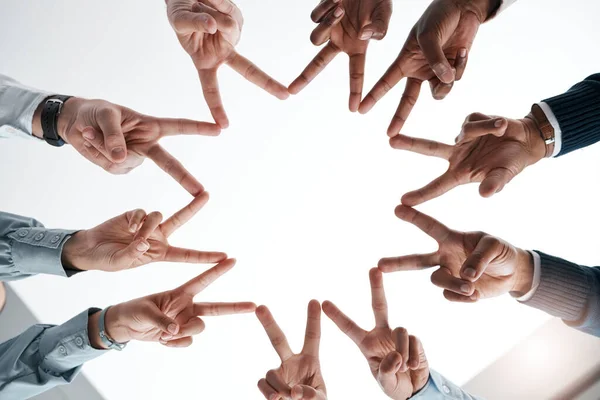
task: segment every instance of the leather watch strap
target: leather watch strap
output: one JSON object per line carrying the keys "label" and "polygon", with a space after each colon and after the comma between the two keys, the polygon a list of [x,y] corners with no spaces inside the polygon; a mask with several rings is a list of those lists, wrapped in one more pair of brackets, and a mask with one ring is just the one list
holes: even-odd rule
{"label": "leather watch strap", "polygon": [[531,110],[530,117],[536,124],[544,141],[546,146],[546,150],[545,157],[547,158],[552,156],[554,152],[555,146],[555,133],[554,129],[552,125],[547,118],[544,112],[538,104],[534,104]]}
{"label": "leather watch strap", "polygon": [[73,96],[54,95],[47,98],[42,109],[41,118],[41,123],[44,140],[49,144],[56,147],[62,147],[65,143],[64,141],[60,136],[58,132],[58,119],[63,107],[64,103]]}

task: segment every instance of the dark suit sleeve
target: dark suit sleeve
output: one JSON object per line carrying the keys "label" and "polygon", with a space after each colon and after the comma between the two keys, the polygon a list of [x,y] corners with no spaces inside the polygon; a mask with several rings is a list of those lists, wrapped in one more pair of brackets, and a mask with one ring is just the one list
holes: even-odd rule
{"label": "dark suit sleeve", "polygon": [[541,269],[540,284],[533,297],[523,304],[539,309],[562,319],[568,325],[589,334],[600,337],[600,267],[591,267],[581,266],[537,251],[541,259]]}
{"label": "dark suit sleeve", "polygon": [[545,103],[550,107],[556,118],[562,132],[562,144],[560,152],[557,156],[561,156],[569,153],[575,150],[589,146],[600,141],[600,73],[591,76],[574,86],[566,93],[544,100]]}

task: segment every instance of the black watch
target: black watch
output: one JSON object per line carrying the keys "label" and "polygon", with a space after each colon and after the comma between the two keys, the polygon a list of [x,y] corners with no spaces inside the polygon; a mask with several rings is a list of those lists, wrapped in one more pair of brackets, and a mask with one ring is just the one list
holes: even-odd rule
{"label": "black watch", "polygon": [[69,100],[72,96],[54,95],[49,97],[45,100],[41,115],[41,123],[44,140],[49,144],[56,147],[62,147],[65,143],[58,133],[58,118],[61,113],[64,103]]}

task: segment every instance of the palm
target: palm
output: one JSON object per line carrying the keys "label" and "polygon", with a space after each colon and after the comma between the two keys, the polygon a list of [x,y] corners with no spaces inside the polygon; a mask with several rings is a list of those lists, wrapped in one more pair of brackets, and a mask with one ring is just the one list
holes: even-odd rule
{"label": "palm", "polygon": [[285,382],[286,382],[292,387],[299,385],[304,385],[312,387],[318,390],[324,390],[325,384],[321,373],[319,359],[310,355],[296,354],[283,362],[277,371]]}

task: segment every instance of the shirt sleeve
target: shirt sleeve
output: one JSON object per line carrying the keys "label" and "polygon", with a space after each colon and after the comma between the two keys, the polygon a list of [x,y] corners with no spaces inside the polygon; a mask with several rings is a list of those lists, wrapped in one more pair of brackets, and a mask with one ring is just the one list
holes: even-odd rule
{"label": "shirt sleeve", "polygon": [[19,136],[29,138],[37,138],[32,135],[32,128],[33,116],[40,103],[51,94],[31,88],[21,84],[10,77],[0,74],[0,138],[9,138]]}
{"label": "shirt sleeve", "polygon": [[522,303],[523,302],[527,301],[533,297],[539,286],[541,278],[541,259],[538,253],[533,251],[529,251],[533,260],[534,270],[532,282],[532,286],[529,292],[522,296],[516,299]]}
{"label": "shirt sleeve", "polygon": [[443,376],[434,370],[430,370],[430,376],[428,381],[424,387],[409,399],[432,400],[483,400],[483,398],[474,396],[466,392],[459,387],[448,380]]}
{"label": "shirt sleeve", "polygon": [[600,267],[588,267],[575,264],[537,251],[541,258],[540,281],[538,288],[530,299],[521,303],[536,308],[561,319],[568,325],[589,334],[600,336]]}
{"label": "shirt sleeve", "polygon": [[501,0],[499,8],[493,13],[488,17],[487,21],[488,21],[494,18],[499,14],[505,10],[517,1],[518,0]]}
{"label": "shirt sleeve", "polygon": [[62,230],[46,229],[41,223],[34,219],[6,213],[0,211],[0,281],[7,281],[21,279],[40,274],[48,274],[66,277],[73,275],[80,271],[67,270],[63,267],[61,257],[64,244],[76,231],[70,230]]}
{"label": "shirt sleeve", "polygon": [[84,363],[105,354],[108,350],[97,350],[90,345],[87,327],[89,316],[99,309],[88,309],[61,326],[41,325],[32,326],[20,335],[0,345],[0,400],[17,399],[26,399],[48,390],[56,386],[71,383],[76,376]]}
{"label": "shirt sleeve", "polygon": [[558,157],[588,146],[600,141],[600,74],[594,74],[574,86],[565,93],[545,100],[539,105],[554,128],[557,139],[554,156]]}

